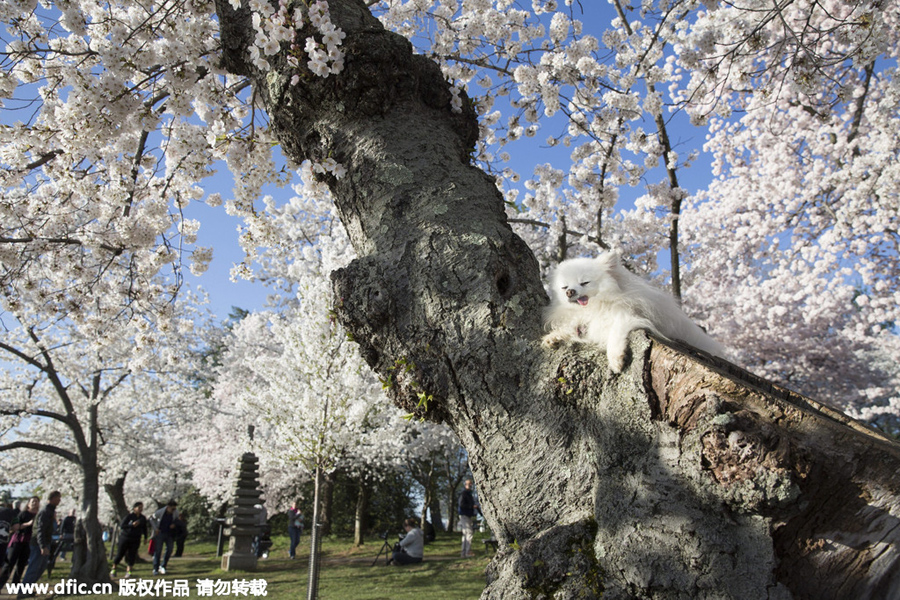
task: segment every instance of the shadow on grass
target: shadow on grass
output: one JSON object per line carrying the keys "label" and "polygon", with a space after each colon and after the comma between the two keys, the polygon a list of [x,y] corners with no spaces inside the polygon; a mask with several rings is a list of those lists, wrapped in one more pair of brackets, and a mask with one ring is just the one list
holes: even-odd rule
{"label": "shadow on grass", "polygon": [[[360,548],[353,548],[351,540],[330,538],[323,542],[319,580],[318,597],[322,599],[345,600],[419,600],[424,597],[446,600],[474,600],[480,597],[485,585],[484,571],[491,557],[491,552],[482,550],[474,558],[460,559],[460,534],[443,534],[425,548],[425,558],[422,563],[403,567],[386,566],[383,554],[374,567],[373,562],[383,541],[377,538],[369,540]],[[134,567],[132,579],[142,581],[144,586],[153,586],[154,592],[142,597],[174,597],[171,586],[167,595],[159,580],[167,582],[186,581],[191,598],[216,597],[252,598],[257,596],[272,600],[295,600],[307,596],[309,557],[309,537],[302,538],[295,561],[288,559],[288,536],[275,536],[269,558],[260,560],[255,571],[221,571],[221,558],[215,556],[215,545],[210,543],[188,543],[183,557],[170,559],[166,576],[152,577],[152,565],[145,559]],[[211,580],[215,582],[238,582],[239,593],[232,586],[228,593],[199,595],[198,580]],[[69,597],[96,600],[109,600],[127,597],[120,593],[112,596],[73,596]],[[486,534],[478,534],[473,547],[481,550]],[[266,596],[259,593],[262,584]],[[256,579],[255,588],[248,587]]]}

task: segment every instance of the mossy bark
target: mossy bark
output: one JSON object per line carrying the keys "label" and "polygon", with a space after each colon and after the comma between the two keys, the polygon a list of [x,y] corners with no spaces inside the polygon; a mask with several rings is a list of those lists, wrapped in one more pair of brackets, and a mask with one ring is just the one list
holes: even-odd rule
{"label": "mossy bark", "polygon": [[253,38],[247,13],[218,2],[226,68],[252,78],[287,153],[294,160],[333,158],[348,169],[345,178],[327,180],[359,258],[333,275],[337,316],[360,346],[364,358],[389,384],[395,404],[426,418],[450,423],[467,449],[486,518],[501,544],[490,568],[484,598],[882,598],[900,593],[899,530],[900,456],[896,445],[808,401],[640,334],[633,334],[630,361],[621,376],[610,373],[602,353],[590,347],[542,348],[540,314],[547,301],[534,256],[507,224],[501,195],[490,178],[469,163],[478,128],[471,105],[465,101],[462,114],[451,111],[449,86],[434,63],[413,54],[407,40],[385,31],[360,0],[329,0],[331,20],[346,33],[344,72],[323,79],[288,67],[284,54],[269,57],[274,70],[261,74],[247,64],[245,44]]}

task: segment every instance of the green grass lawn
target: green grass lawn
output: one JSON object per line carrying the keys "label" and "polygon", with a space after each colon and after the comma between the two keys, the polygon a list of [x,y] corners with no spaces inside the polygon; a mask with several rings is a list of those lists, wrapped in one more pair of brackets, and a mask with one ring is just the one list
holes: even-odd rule
{"label": "green grass lawn", "polygon": [[[425,560],[420,564],[402,567],[386,566],[384,556],[380,558],[377,565],[372,564],[383,542],[377,537],[367,540],[364,546],[355,549],[347,539],[327,539],[323,541],[319,581],[319,598],[333,600],[420,600],[425,597],[446,600],[471,600],[479,598],[485,584],[484,571],[491,554],[482,542],[489,534],[477,534],[473,546],[477,556],[467,559],[460,558],[460,534],[438,534],[438,540],[425,546]],[[212,543],[187,543],[183,557],[170,559],[166,576],[153,577],[144,545],[140,563],[134,567],[132,578],[154,584],[161,579],[173,582],[187,580],[191,598],[212,597],[198,595],[197,580],[228,581],[235,580],[248,582],[261,579],[265,581],[265,598],[279,600],[306,598],[309,566],[309,536],[303,536],[294,561],[288,558],[288,536],[276,536],[268,559],[260,560],[257,569],[251,572],[222,571]],[[220,594],[214,597],[252,598],[257,596],[245,590],[241,593]],[[71,596],[77,598],[100,600],[124,597],[116,594],[109,596]],[[49,581],[55,583],[65,576],[65,562]],[[154,593],[142,597],[177,597],[171,592],[166,596]],[[124,563],[119,570],[120,577],[124,572]],[[396,542],[396,536],[387,541]]]}

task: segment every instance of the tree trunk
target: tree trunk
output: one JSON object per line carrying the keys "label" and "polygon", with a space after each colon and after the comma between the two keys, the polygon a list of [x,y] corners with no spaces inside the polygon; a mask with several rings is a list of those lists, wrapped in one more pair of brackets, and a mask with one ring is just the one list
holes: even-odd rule
{"label": "tree trunk", "polygon": [[452,532],[456,530],[458,515],[458,508],[460,492],[460,488],[465,480],[468,476],[468,467],[466,470],[456,475],[452,475],[448,483],[448,499],[447,503],[448,511],[448,522],[447,531]]}
{"label": "tree trunk", "polygon": [[96,451],[92,449],[82,455],[83,482],[82,509],[80,517],[76,523],[76,532],[69,577],[76,579],[82,584],[111,583],[105,545],[102,538],[102,528],[99,521],[99,469],[97,468]]}
{"label": "tree trunk", "polygon": [[444,531],[442,512],[440,506],[440,502],[436,493],[429,506],[431,521],[431,523],[437,533]]}
{"label": "tree trunk", "polygon": [[354,545],[358,547],[364,545],[364,537],[367,532],[368,510],[368,503],[370,490],[365,475],[360,475],[358,483],[359,487],[358,492],[355,516],[354,539]]}
{"label": "tree trunk", "polygon": [[450,488],[450,496],[448,502],[448,519],[447,531],[452,532],[456,530],[458,515],[458,497],[457,488]]}
{"label": "tree trunk", "polygon": [[[398,405],[425,418],[449,422],[468,451],[483,513],[500,543],[482,598],[887,598],[900,594],[900,452],[897,445],[804,398],[769,386],[741,372],[728,373],[639,333],[632,335],[631,359],[622,375],[612,375],[601,352],[589,347],[566,347],[552,352],[541,347],[541,310],[547,301],[533,254],[508,226],[500,193],[490,178],[469,164],[478,129],[470,102],[464,100],[462,114],[451,111],[451,94],[436,64],[412,53],[408,41],[385,31],[360,0],[328,0],[332,23],[344,30],[345,71],[326,80],[304,71],[295,86],[284,53],[269,58],[273,71],[261,74],[243,61],[253,35],[247,11],[234,12],[226,0],[217,2],[227,69],[251,76],[287,154],[293,160],[334,158],[348,170],[343,179],[326,179],[360,258],[333,275],[337,316],[359,344],[365,360],[392,384],[389,391]],[[410,372],[393,367],[402,358]],[[315,34],[304,28],[298,40]]]}
{"label": "tree trunk", "polygon": [[447,462],[447,531],[456,531],[456,519],[459,513],[459,501],[460,487],[469,475],[469,463],[468,459],[464,461],[458,457],[454,464]]}
{"label": "tree trunk", "polygon": [[323,472],[322,476],[319,501],[320,505],[319,516],[319,522],[321,525],[321,533],[323,536],[330,535],[333,521],[333,502],[335,479],[333,473]]}
{"label": "tree trunk", "polygon": [[104,488],[113,506],[118,522],[123,521],[130,511],[124,496],[124,488],[127,472],[125,472],[111,484],[104,484]]}
{"label": "tree trunk", "polygon": [[419,483],[423,485],[423,500],[419,523],[421,528],[424,529],[429,507],[435,499],[435,462],[433,458],[426,462],[428,468],[421,475]]}

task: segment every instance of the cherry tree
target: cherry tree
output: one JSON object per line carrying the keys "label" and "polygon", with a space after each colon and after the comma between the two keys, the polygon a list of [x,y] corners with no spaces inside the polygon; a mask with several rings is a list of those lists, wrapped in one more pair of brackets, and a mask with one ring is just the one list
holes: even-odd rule
{"label": "cherry tree", "polygon": [[[381,467],[396,467],[400,460],[400,434],[405,426],[400,413],[381,392],[381,385],[362,361],[355,346],[332,316],[333,301],[327,274],[354,255],[348,239],[327,198],[321,198],[307,173],[306,185],[297,187],[301,193],[283,206],[275,206],[271,199],[264,215],[250,223],[255,239],[268,239],[277,231],[281,242],[257,255],[259,277],[283,288],[282,311],[251,314],[235,327],[215,383],[214,393],[221,403],[237,403],[246,407],[246,411],[267,422],[272,442],[263,452],[295,463],[308,474],[320,470],[326,474],[338,467],[355,471],[361,480]],[[397,366],[398,377],[402,377],[403,365]]]}
{"label": "cherry tree", "polygon": [[421,485],[423,490],[420,520],[424,527],[430,509],[432,525],[439,531],[443,530],[441,507],[442,500],[448,511],[447,518],[447,530],[452,531],[456,522],[458,492],[464,478],[469,472],[467,456],[456,435],[448,427],[424,423],[404,436],[403,458],[410,476]]}
{"label": "cherry tree", "polygon": [[685,219],[698,299],[745,364],[756,372],[831,403],[896,435],[900,433],[898,341],[894,326],[898,317],[898,217],[897,176],[898,82],[893,64],[898,54],[898,13],[894,8],[882,12],[873,3],[795,3],[752,12],[725,7],[699,14],[695,26],[678,37],[679,62],[685,66],[684,83],[677,87],[694,120],[710,123],[707,149],[714,154],[715,182],[689,199]]}
{"label": "cherry tree", "polygon": [[[189,403],[194,390],[189,381],[194,367],[188,359],[194,324],[191,311],[184,311],[181,319],[167,320],[164,327],[147,326],[143,337],[133,337],[117,323],[108,323],[87,340],[80,327],[69,321],[38,325],[30,324],[24,316],[6,314],[4,337],[0,347],[9,366],[0,376],[4,393],[0,408],[4,423],[0,444],[4,467],[23,481],[68,485],[79,502],[83,534],[76,539],[78,547],[71,569],[72,576],[85,581],[109,580],[99,522],[101,486],[124,473],[123,461],[135,460],[150,468],[162,446],[164,424],[172,418],[171,411],[181,402]],[[35,460],[37,454],[51,455],[55,460]]]}

